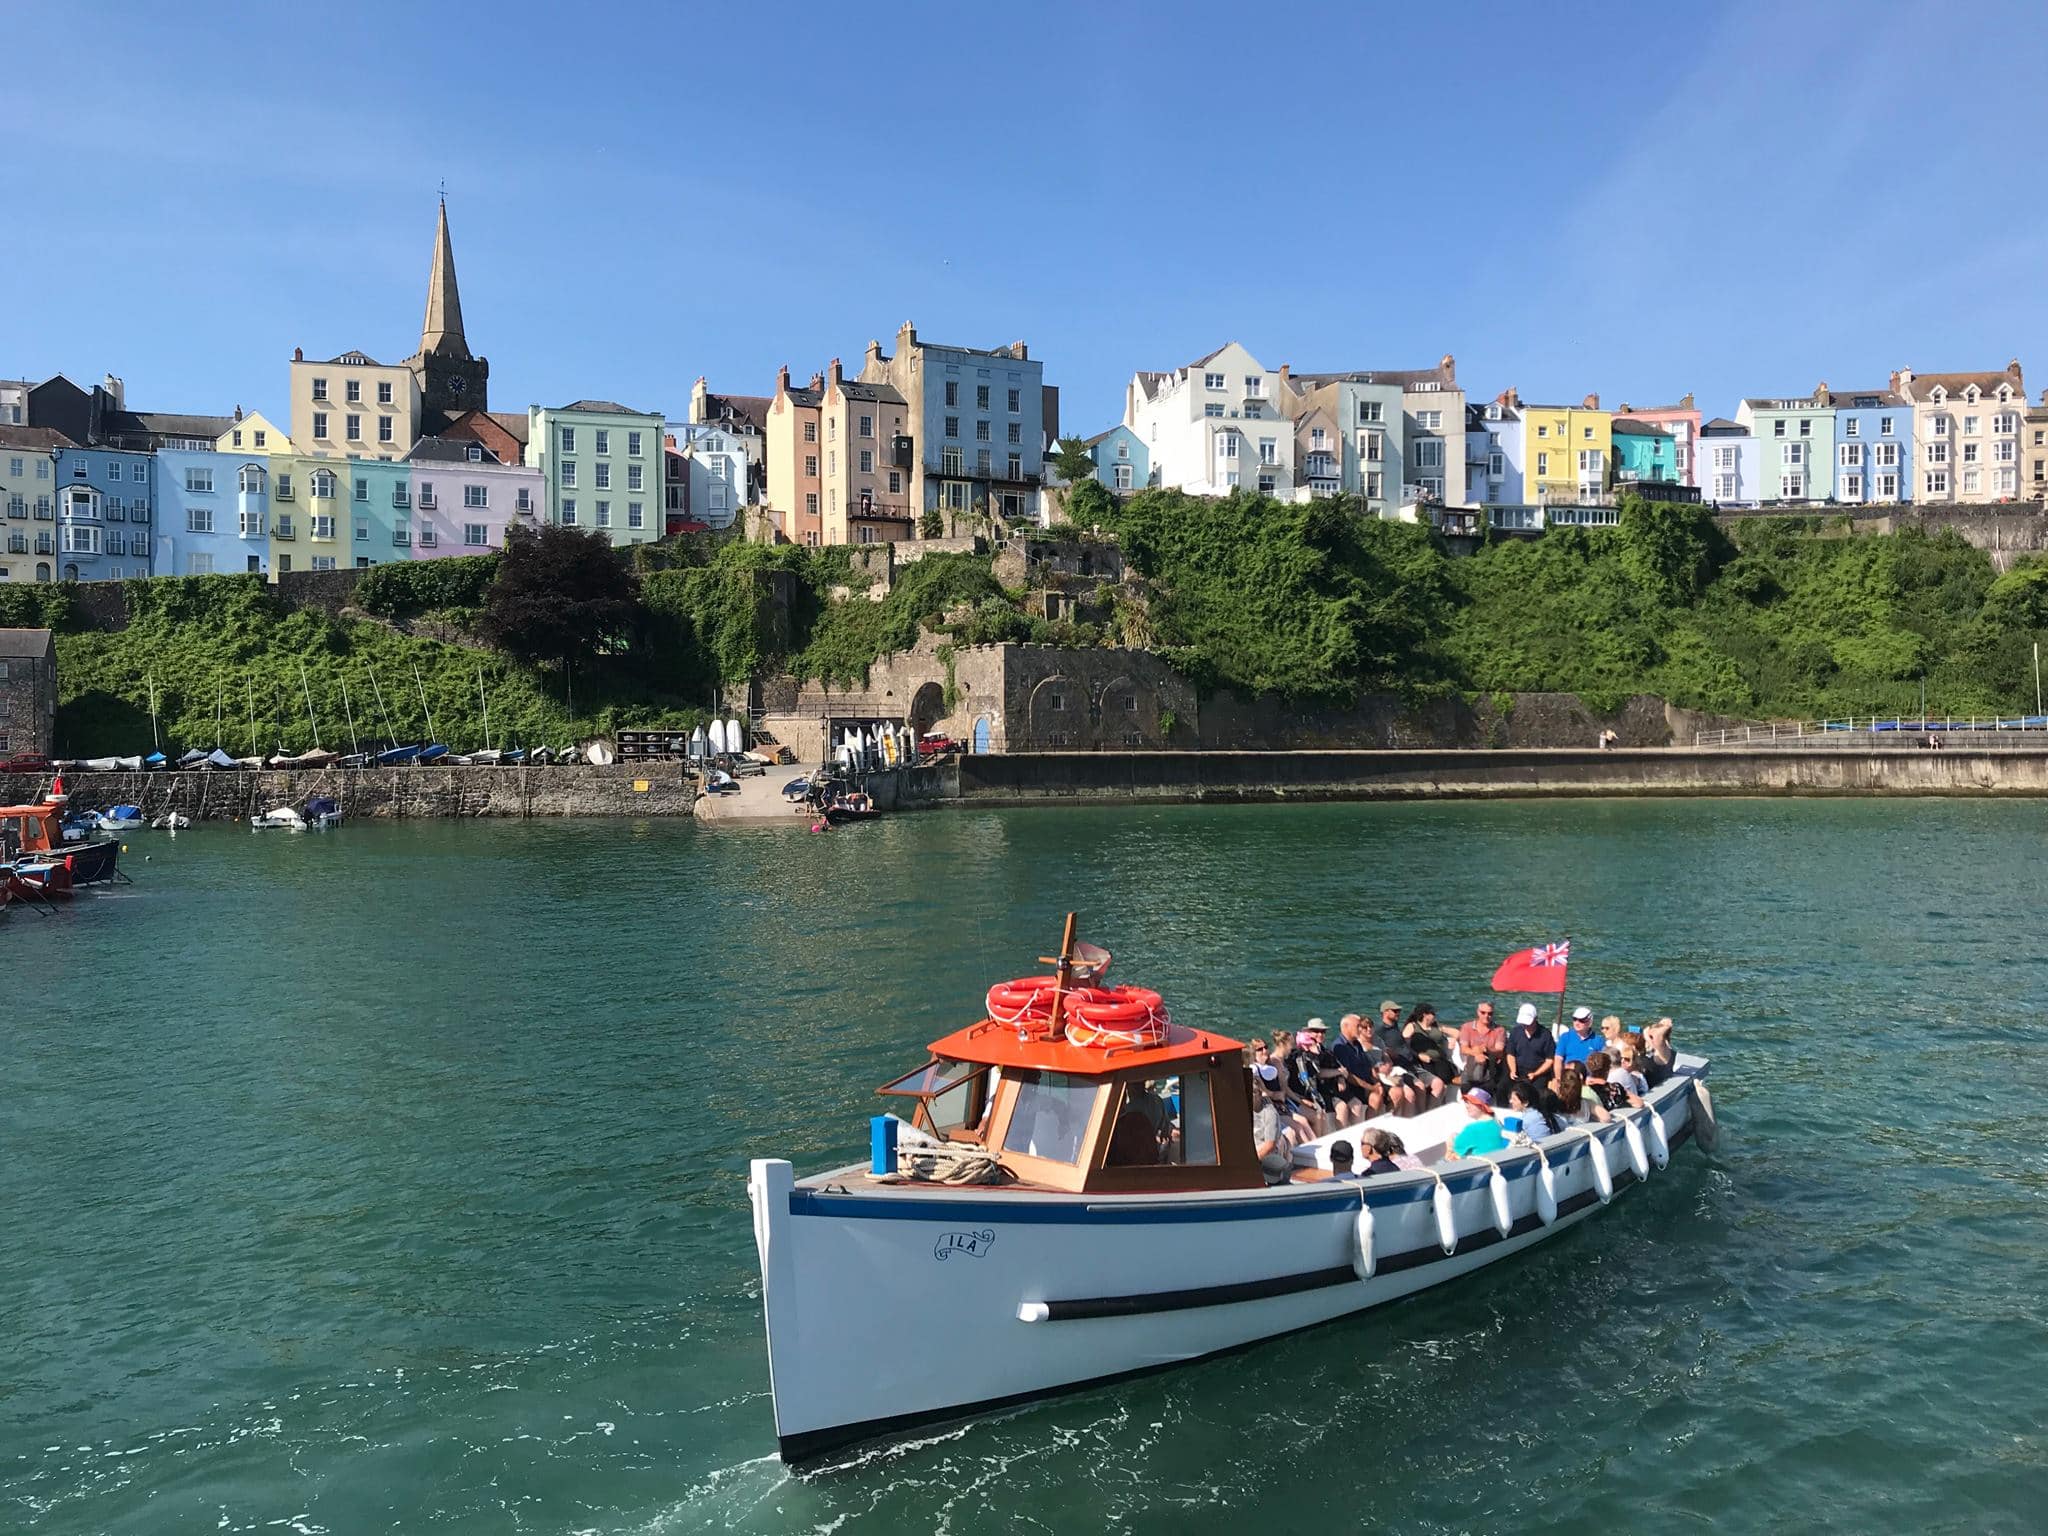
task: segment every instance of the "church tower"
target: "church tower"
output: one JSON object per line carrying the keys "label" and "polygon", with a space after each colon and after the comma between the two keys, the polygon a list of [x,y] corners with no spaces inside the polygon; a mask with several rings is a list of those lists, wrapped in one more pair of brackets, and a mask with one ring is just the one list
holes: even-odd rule
{"label": "church tower", "polygon": [[420,348],[408,364],[418,381],[421,397],[421,431],[426,434],[438,433],[450,420],[468,410],[488,410],[487,389],[489,366],[486,358],[472,355],[466,341],[444,198],[440,206]]}

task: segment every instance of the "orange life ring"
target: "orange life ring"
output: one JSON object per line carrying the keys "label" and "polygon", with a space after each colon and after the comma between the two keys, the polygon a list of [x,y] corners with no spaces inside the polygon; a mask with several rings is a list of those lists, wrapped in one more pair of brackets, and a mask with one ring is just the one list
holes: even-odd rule
{"label": "orange life ring", "polygon": [[1065,1008],[1067,1040],[1078,1046],[1091,1047],[1156,1045],[1165,1043],[1169,1037],[1171,1022],[1160,993],[1147,988],[1124,985],[1114,987],[1089,989],[1086,996],[1076,995]]}
{"label": "orange life ring", "polygon": [[991,987],[987,993],[986,1007],[989,1017],[1003,1023],[1045,1022],[1050,1020],[1051,1000],[1059,982],[1055,975],[1019,977]]}

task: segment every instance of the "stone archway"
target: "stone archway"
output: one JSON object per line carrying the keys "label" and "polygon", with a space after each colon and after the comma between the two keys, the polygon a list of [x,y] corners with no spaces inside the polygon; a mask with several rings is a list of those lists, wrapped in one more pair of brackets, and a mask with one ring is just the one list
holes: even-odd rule
{"label": "stone archway", "polygon": [[1142,688],[1130,675],[1119,674],[1103,686],[1098,696],[1096,709],[1101,743],[1108,748],[1154,747],[1160,745],[1157,698],[1151,689]]}
{"label": "stone archway", "polygon": [[[1090,734],[1087,692],[1084,686],[1063,674],[1055,674],[1040,681],[1031,692],[1027,711],[1028,739],[1023,745],[1028,750],[1063,750],[1086,745]],[[1012,740],[1011,749],[1016,751],[1018,744]]]}
{"label": "stone archway", "polygon": [[928,681],[917,688],[912,698],[909,713],[909,724],[914,733],[921,736],[929,732],[946,714],[943,686],[934,681]]}

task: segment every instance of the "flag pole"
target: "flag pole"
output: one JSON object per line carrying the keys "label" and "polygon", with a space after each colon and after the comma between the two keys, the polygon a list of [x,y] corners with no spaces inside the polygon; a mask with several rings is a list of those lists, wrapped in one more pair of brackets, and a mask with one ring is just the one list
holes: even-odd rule
{"label": "flag pole", "polygon": [[[1564,1019],[1564,1005],[1565,987],[1560,985],[1558,996],[1557,1018],[1554,1033],[1561,1036]],[[1567,983],[1568,981],[1569,951],[1570,938],[1568,934],[1564,941],[1566,952],[1566,963],[1563,969]]]}

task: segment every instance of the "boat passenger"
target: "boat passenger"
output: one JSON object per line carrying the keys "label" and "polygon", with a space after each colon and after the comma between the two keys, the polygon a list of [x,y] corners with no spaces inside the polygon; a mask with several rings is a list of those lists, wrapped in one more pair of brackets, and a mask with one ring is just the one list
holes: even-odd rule
{"label": "boat passenger", "polygon": [[1321,1017],[1310,1018],[1296,1039],[1296,1053],[1304,1062],[1298,1070],[1311,1087],[1314,1102],[1338,1127],[1349,1123],[1338,1097],[1342,1070],[1326,1048],[1327,1027]]}
{"label": "boat passenger", "polygon": [[1416,1086],[1434,1101],[1448,1101],[1457,1073],[1450,1039],[1438,1024],[1435,1010],[1428,1003],[1419,1003],[1402,1028],[1402,1036],[1414,1064],[1419,1070]]}
{"label": "boat passenger", "polygon": [[1520,1116],[1522,1133],[1534,1142],[1543,1140],[1560,1132],[1564,1127],[1546,1102],[1549,1098],[1547,1091],[1534,1081],[1527,1079],[1512,1080],[1507,1095],[1510,1116]]}
{"label": "boat passenger", "polygon": [[1314,1067],[1314,1053],[1298,1043],[1309,1034],[1305,1030],[1298,1036],[1283,1030],[1273,1032],[1272,1062],[1283,1074],[1289,1101],[1293,1110],[1310,1128],[1310,1139],[1323,1135],[1330,1129],[1328,1108],[1318,1098],[1319,1084]]}
{"label": "boat passenger", "polygon": [[1645,1068],[1647,1057],[1640,1035],[1632,1033],[1624,1036],[1620,1049],[1619,1063],[1610,1068],[1609,1079],[1626,1087],[1639,1099],[1647,1095],[1650,1089]]}
{"label": "boat passenger", "polygon": [[1354,1153],[1350,1143],[1341,1140],[1332,1144],[1329,1150],[1332,1181],[1356,1181],[1362,1176],[1354,1171]]}
{"label": "boat passenger", "polygon": [[1463,1158],[1504,1150],[1508,1145],[1507,1138],[1494,1116],[1492,1096],[1485,1089],[1473,1088],[1463,1093],[1463,1102],[1469,1118],[1467,1124],[1457,1132],[1450,1145],[1450,1153],[1453,1158]]}
{"label": "boat passenger", "polygon": [[1622,1019],[1617,1015],[1609,1014],[1600,1020],[1601,1048],[1607,1052],[1611,1059],[1618,1056],[1620,1043],[1625,1032]]}
{"label": "boat passenger", "polygon": [[1296,1142],[1292,1129],[1282,1122],[1278,1107],[1279,1096],[1283,1090],[1281,1072],[1270,1061],[1255,1068],[1254,1079],[1264,1091],[1255,1096],[1253,1114],[1253,1140],[1266,1183],[1270,1185],[1288,1183],[1292,1173],[1292,1156]]}
{"label": "boat passenger", "polygon": [[1646,1075],[1652,1087],[1658,1086],[1670,1076],[1676,1065],[1676,1053],[1671,1041],[1673,1021],[1668,1015],[1645,1027],[1642,1033],[1647,1056]]}
{"label": "boat passenger", "polygon": [[1555,1053],[1560,1066],[1566,1063],[1582,1064],[1592,1052],[1600,1047],[1600,1040],[1594,1030],[1591,1009],[1583,1006],[1573,1010],[1571,1029],[1557,1039]]}
{"label": "boat passenger", "polygon": [[1368,1157],[1362,1172],[1366,1176],[1375,1176],[1402,1171],[1401,1165],[1394,1159],[1404,1151],[1401,1143],[1392,1133],[1380,1128],[1371,1128],[1361,1134],[1360,1142]]}
{"label": "boat passenger", "polygon": [[1329,1046],[1330,1053],[1340,1069],[1337,1096],[1340,1125],[1353,1124],[1371,1115],[1384,1112],[1381,1089],[1376,1080],[1375,1069],[1378,1052],[1362,1038],[1363,1020],[1359,1014],[1349,1013],[1340,1018],[1340,1038]]}
{"label": "boat passenger", "polygon": [[1533,1004],[1524,1003],[1518,1008],[1515,1028],[1507,1036],[1507,1057],[1511,1079],[1546,1082],[1553,1076],[1556,1065],[1556,1042],[1549,1028],[1542,1023],[1538,1011]]}
{"label": "boat passenger", "polygon": [[[1273,1031],[1270,1051],[1261,1045],[1262,1056],[1255,1057],[1254,1071],[1263,1091],[1274,1098],[1276,1108],[1283,1122],[1291,1127],[1298,1141],[1311,1140],[1320,1134],[1306,1107],[1295,1097],[1292,1087],[1289,1059],[1292,1047],[1292,1036],[1286,1031]],[[1256,1070],[1261,1062],[1274,1067],[1276,1076],[1270,1080]]]}
{"label": "boat passenger", "polygon": [[1628,1087],[1610,1080],[1611,1059],[1605,1051],[1596,1051],[1587,1061],[1585,1070],[1587,1091],[1597,1097],[1600,1103],[1610,1112],[1626,1106],[1641,1107],[1642,1099]]}
{"label": "boat passenger", "polygon": [[1374,1028],[1372,1043],[1393,1062],[1400,1065],[1410,1065],[1408,1046],[1402,1030],[1400,1004],[1388,999],[1379,1006],[1379,1023]]}
{"label": "boat passenger", "polygon": [[1611,1118],[1599,1097],[1587,1091],[1584,1064],[1577,1062],[1565,1062],[1558,1068],[1555,1110],[1568,1125],[1607,1121]]}
{"label": "boat passenger", "polygon": [[1384,1108],[1382,1112],[1405,1116],[1415,1115],[1425,1107],[1427,1100],[1418,1086],[1416,1074],[1408,1067],[1390,1060],[1382,1054],[1375,1065],[1375,1078]]}
{"label": "boat passenger", "polygon": [[1477,1017],[1459,1028],[1459,1048],[1463,1059],[1458,1079],[1459,1088],[1483,1087],[1497,1103],[1504,1100],[1511,1077],[1506,1055],[1507,1033],[1493,1023],[1491,1004],[1483,1004]]}
{"label": "boat passenger", "polygon": [[1505,1052],[1505,1033],[1496,1023],[1494,1005],[1489,1001],[1478,1004],[1475,1009],[1475,1016],[1461,1025],[1457,1036],[1460,1053],[1468,1065],[1475,1060],[1484,1056],[1491,1041],[1498,1039],[1500,1051]]}

